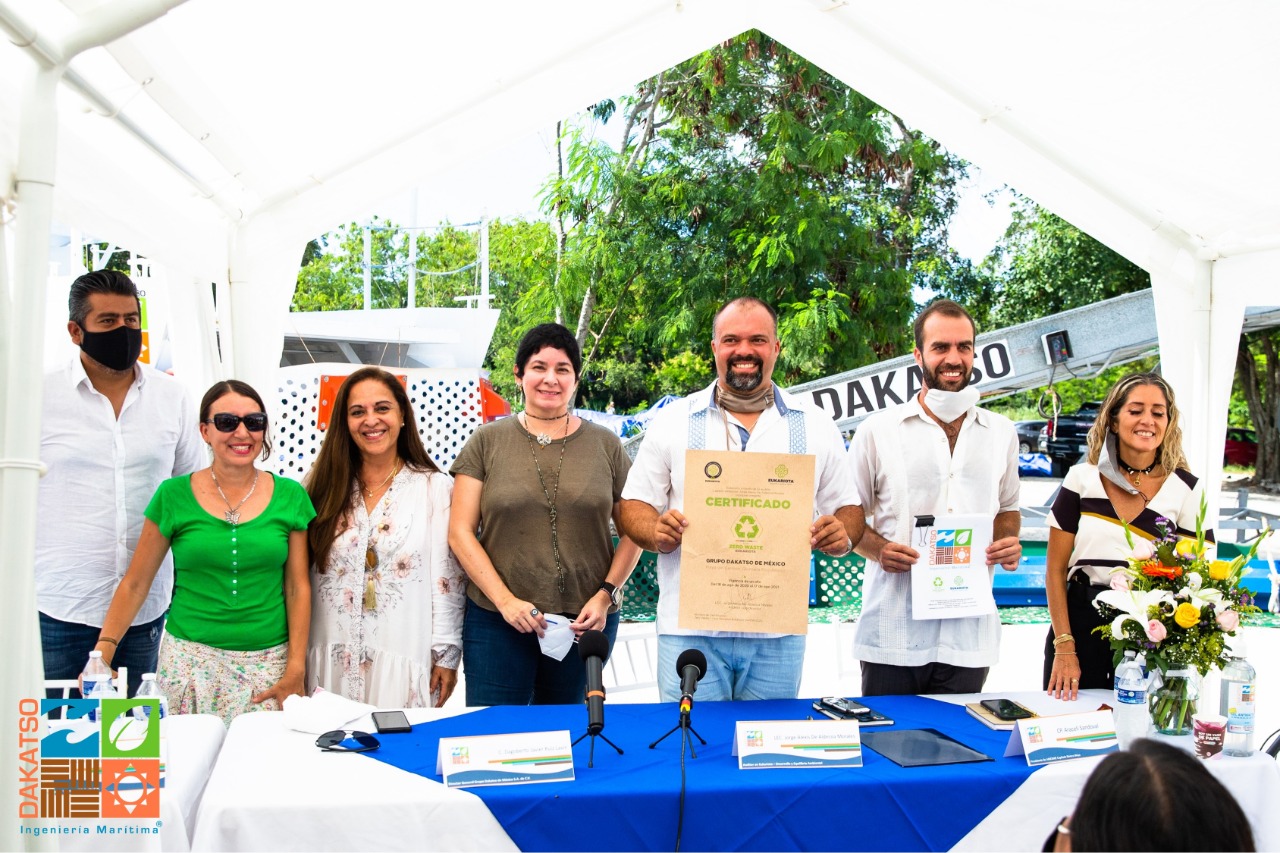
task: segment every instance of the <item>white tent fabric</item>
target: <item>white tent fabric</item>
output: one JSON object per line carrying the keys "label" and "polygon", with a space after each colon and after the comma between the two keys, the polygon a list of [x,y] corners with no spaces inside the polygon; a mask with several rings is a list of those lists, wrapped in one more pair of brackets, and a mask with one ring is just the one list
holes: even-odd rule
{"label": "white tent fabric", "polygon": [[[506,139],[547,125],[744,30],[759,27],[941,142],[1095,236],[1152,273],[1164,364],[1187,413],[1187,444],[1194,471],[1218,476],[1234,352],[1245,304],[1280,304],[1280,173],[1265,161],[1280,133],[1280,6],[1266,0],[1041,3],[916,0],[877,4],[824,0],[568,0],[443,3],[317,0],[0,0],[0,25],[13,44],[0,45],[0,322],[4,334],[1,567],[10,581],[29,574],[38,428],[38,364],[50,217],[149,256],[192,287],[186,317],[191,356],[208,380],[225,374],[264,384],[277,362],[298,260],[307,239],[372,209],[379,199],[497,149]],[[0,703],[30,692],[35,675],[30,584],[14,587],[0,639],[33,664],[5,681]],[[209,282],[218,287],[221,363],[207,358],[214,346]]]}

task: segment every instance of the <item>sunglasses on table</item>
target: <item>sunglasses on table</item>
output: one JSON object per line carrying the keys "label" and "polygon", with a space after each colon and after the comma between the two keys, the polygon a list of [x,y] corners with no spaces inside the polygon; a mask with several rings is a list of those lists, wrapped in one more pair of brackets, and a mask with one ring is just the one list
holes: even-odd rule
{"label": "sunglasses on table", "polygon": [[[380,748],[380,742],[372,735],[366,732],[351,730],[334,730],[323,734],[317,737],[316,746],[325,751],[344,752],[350,752],[354,753],[371,751]],[[355,741],[355,746],[346,745],[348,741]]]}
{"label": "sunglasses on table", "polygon": [[238,416],[227,413],[217,413],[204,423],[211,423],[219,432],[228,433],[235,431],[242,421],[249,432],[260,432],[266,429],[269,420],[265,413],[257,412],[242,416]]}

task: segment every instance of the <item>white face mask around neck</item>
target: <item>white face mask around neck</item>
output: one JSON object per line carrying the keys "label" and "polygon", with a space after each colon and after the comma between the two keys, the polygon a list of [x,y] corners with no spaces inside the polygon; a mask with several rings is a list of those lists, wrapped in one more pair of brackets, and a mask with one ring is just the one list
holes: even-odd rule
{"label": "white face mask around neck", "polygon": [[924,398],[924,402],[928,409],[942,421],[946,423],[950,423],[963,415],[979,401],[980,395],[977,389],[972,387],[967,387],[961,390],[953,392],[936,389],[927,389]]}

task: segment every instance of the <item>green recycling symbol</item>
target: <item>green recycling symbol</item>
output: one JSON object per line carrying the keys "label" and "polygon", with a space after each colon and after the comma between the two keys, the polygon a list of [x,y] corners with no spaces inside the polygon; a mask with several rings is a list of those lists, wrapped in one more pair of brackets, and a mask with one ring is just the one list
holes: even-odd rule
{"label": "green recycling symbol", "polygon": [[935,576],[932,582],[934,587],[938,588],[942,587],[944,583],[943,579],[939,576]]}
{"label": "green recycling symbol", "polygon": [[742,515],[736,524],[734,529],[737,536],[744,539],[753,539],[759,534],[759,526],[754,517],[750,515]]}

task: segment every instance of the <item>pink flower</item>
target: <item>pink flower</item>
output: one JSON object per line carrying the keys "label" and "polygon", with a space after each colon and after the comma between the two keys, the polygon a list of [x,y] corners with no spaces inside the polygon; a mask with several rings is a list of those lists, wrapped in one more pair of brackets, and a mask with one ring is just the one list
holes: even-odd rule
{"label": "pink flower", "polygon": [[1128,576],[1122,572],[1117,572],[1111,575],[1110,582],[1110,589],[1120,591],[1128,591],[1130,588],[1130,580]]}
{"label": "pink flower", "polygon": [[1132,549],[1132,557],[1139,561],[1143,561],[1151,559],[1155,553],[1152,543],[1148,540],[1138,538]]}
{"label": "pink flower", "polygon": [[1237,611],[1230,609],[1219,612],[1216,616],[1216,621],[1218,625],[1223,631],[1232,632],[1236,630],[1239,626],[1239,615]]}
{"label": "pink flower", "polygon": [[1158,620],[1152,619],[1146,624],[1145,631],[1147,638],[1152,642],[1157,644],[1163,641],[1167,636],[1167,630],[1163,623]]}

